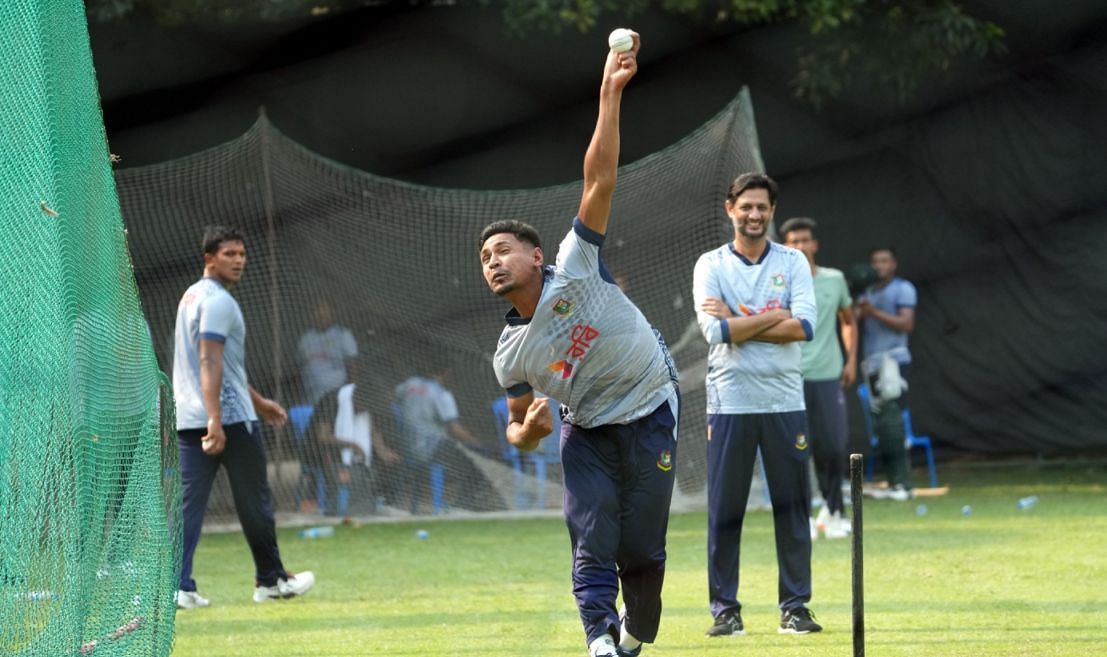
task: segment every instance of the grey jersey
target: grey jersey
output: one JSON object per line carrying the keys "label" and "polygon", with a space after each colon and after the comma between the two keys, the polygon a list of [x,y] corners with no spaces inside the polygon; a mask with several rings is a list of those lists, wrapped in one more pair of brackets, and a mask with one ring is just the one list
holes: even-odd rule
{"label": "grey jersey", "polygon": [[[863,368],[870,376],[879,369],[881,355],[887,353],[900,364],[910,364],[912,359],[908,346],[908,334],[888,327],[873,317],[867,316],[861,319]],[[917,304],[917,290],[910,282],[895,276],[887,285],[869,287],[860,299],[871,302],[877,308],[891,315],[897,315],[900,308],[915,308]]]}
{"label": "grey jersey", "polygon": [[555,268],[547,268],[545,281],[533,318],[521,318],[513,308],[509,314],[494,357],[494,368],[498,381],[512,398],[537,390],[563,403],[569,410],[565,420],[586,429],[609,424],[626,424],[647,415],[667,400],[675,388],[676,372],[662,339],[606,272],[599,257],[604,236],[588,228],[578,218],[560,245]]}
{"label": "grey jersey", "polygon": [[306,332],[299,340],[298,349],[302,369],[301,376],[307,400],[314,404],[326,393],[346,385],[348,376],[347,361],[358,356],[357,344],[352,332],[347,328],[334,324],[321,331],[313,328]]}
{"label": "grey jersey", "polygon": [[434,379],[417,376],[408,379],[396,387],[394,395],[403,423],[403,430],[407,438],[407,443],[400,445],[401,450],[421,460],[427,460],[432,458],[437,448],[449,435],[447,425],[459,419],[458,408],[453,394]]}
{"label": "grey jersey", "polygon": [[180,302],[176,318],[173,370],[173,386],[178,430],[207,428],[208,414],[204,404],[200,383],[199,348],[201,339],[223,342],[223,377],[220,399],[223,425],[256,421],[257,417],[249,392],[245,363],[245,324],[239,305],[219,282],[211,278],[204,278],[187,289]]}
{"label": "grey jersey", "polygon": [[756,314],[779,308],[788,309],[803,325],[808,341],[813,337],[817,316],[815,296],[810,266],[802,252],[769,241],[758,263],[750,262],[729,243],[702,255],[693,270],[693,295],[702,332],[710,345],[706,386],[708,414],[739,414],[800,411],[805,409],[801,365],[801,346],[795,342],[779,344],[750,340],[737,344],[730,343],[726,323],[700,310],[706,297],[721,299],[737,316]]}

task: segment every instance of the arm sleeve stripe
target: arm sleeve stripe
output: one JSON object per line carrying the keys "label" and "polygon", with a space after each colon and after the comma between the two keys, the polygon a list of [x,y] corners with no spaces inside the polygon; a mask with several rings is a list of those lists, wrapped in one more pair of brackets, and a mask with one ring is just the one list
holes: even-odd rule
{"label": "arm sleeve stripe", "polygon": [[604,235],[593,230],[584,224],[578,216],[573,222],[573,228],[577,235],[587,242],[601,248],[604,241]]}
{"label": "arm sleeve stripe", "polygon": [[806,341],[812,341],[814,336],[814,331],[810,322],[806,319],[799,319],[804,332]]}
{"label": "arm sleeve stripe", "polygon": [[506,393],[509,397],[518,398],[532,391],[532,387],[528,383],[524,382],[512,386],[506,389]]}

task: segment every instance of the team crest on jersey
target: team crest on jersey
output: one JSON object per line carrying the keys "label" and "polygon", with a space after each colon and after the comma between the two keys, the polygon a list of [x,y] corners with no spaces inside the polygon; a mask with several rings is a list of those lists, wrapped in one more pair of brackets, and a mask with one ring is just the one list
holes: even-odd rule
{"label": "team crest on jersey", "polygon": [[785,279],[783,275],[779,273],[772,275],[771,281],[773,286],[779,288],[783,288],[785,285]]}
{"label": "team crest on jersey", "polygon": [[664,472],[670,471],[673,467],[671,450],[665,449],[660,452],[657,462],[658,469]]}
{"label": "team crest on jersey", "polygon": [[562,317],[567,317],[571,315],[575,309],[575,303],[564,298],[558,298],[551,309],[558,315]]}
{"label": "team crest on jersey", "polygon": [[808,446],[808,442],[805,434],[797,434],[795,441],[795,445],[796,449],[801,450],[806,450]]}

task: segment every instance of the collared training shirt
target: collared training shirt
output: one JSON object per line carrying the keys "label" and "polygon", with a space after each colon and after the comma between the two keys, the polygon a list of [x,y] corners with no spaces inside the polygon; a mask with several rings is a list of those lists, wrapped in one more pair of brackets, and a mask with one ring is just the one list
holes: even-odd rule
{"label": "collared training shirt", "polygon": [[675,386],[676,372],[661,336],[614,282],[599,258],[604,236],[586,227],[578,217],[559,247],[555,268],[547,268],[542,293],[532,318],[521,318],[513,308],[509,313],[494,356],[494,370],[500,385],[514,398],[536,389],[569,408],[565,420],[585,429],[610,424],[626,424],[649,414],[669,398]]}
{"label": "collared training shirt", "polygon": [[721,299],[736,316],[748,316],[776,309],[787,309],[803,324],[808,341],[813,336],[817,318],[815,297],[809,263],[800,251],[768,241],[767,248],[757,262],[748,261],[729,243],[702,255],[694,267],[693,290],[698,322],[709,346],[706,388],[708,414],[745,414],[804,410],[800,344],[796,342],[778,344],[751,340],[738,344],[730,344],[725,322],[700,310],[707,297]]}
{"label": "collared training shirt", "polygon": [[[867,370],[871,373],[879,366],[877,359],[870,360],[872,356],[887,352],[900,364],[910,364],[911,356],[908,346],[908,334],[888,327],[872,316],[867,316],[861,319],[863,360],[873,363]],[[900,308],[915,308],[917,304],[917,290],[909,281],[895,276],[887,285],[869,287],[860,299],[868,299],[873,306],[895,316]]]}
{"label": "collared training shirt", "polygon": [[257,417],[249,392],[245,363],[245,324],[239,305],[221,284],[213,278],[204,278],[188,288],[179,303],[176,322],[173,368],[173,386],[178,430],[207,428],[208,419],[200,384],[199,348],[201,339],[223,342],[223,376],[220,398],[222,422],[224,426],[242,422],[256,421]]}
{"label": "collared training shirt", "polygon": [[837,332],[839,311],[849,309],[852,303],[845,277],[840,270],[819,266],[816,270],[813,280],[818,314],[813,340],[801,344],[803,376],[805,380],[814,381],[834,380],[840,378],[844,364],[842,346]]}

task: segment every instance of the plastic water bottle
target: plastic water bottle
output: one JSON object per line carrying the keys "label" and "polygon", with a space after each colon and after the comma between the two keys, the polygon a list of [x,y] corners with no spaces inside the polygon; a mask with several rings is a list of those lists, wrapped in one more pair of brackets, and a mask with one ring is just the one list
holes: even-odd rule
{"label": "plastic water bottle", "polygon": [[1019,499],[1017,503],[1017,509],[1022,510],[1028,509],[1034,507],[1038,503],[1039,499],[1036,495],[1024,497]]}
{"label": "plastic water bottle", "polygon": [[300,532],[299,536],[304,539],[312,539],[323,538],[333,536],[334,532],[334,526],[319,526],[305,529]]}

